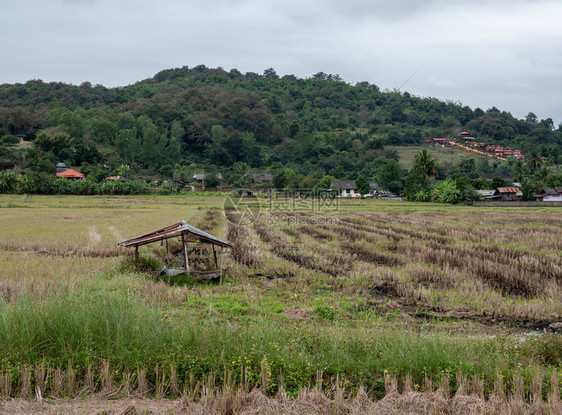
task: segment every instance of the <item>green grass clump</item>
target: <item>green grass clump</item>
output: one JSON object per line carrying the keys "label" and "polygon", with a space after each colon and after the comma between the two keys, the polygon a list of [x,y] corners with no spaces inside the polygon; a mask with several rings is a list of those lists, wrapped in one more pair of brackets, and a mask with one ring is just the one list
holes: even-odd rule
{"label": "green grass clump", "polygon": [[139,255],[138,260],[133,256],[126,256],[122,261],[120,269],[124,271],[128,271],[149,272],[160,271],[163,267],[162,263],[153,255],[146,253]]}
{"label": "green grass clump", "polygon": [[[484,337],[470,338],[437,333],[419,334],[405,327],[370,327],[366,324],[339,323],[330,307],[317,307],[318,318],[306,324],[279,318],[249,320],[237,325],[224,324],[220,316],[214,319],[199,319],[188,314],[172,314],[169,306],[154,303],[138,294],[142,281],[135,284],[124,278],[107,276],[63,287],[55,292],[42,293],[24,290],[12,301],[0,302],[0,351],[1,371],[10,370],[17,374],[17,368],[35,366],[42,363],[54,368],[67,366],[70,362],[82,375],[90,364],[95,367],[107,360],[117,372],[134,371],[140,368],[177,367],[179,379],[186,379],[191,375],[200,380],[212,374],[218,379],[228,371],[241,378],[242,372],[250,385],[260,386],[264,378],[260,375],[265,360],[271,374],[267,387],[274,392],[282,383],[286,390],[296,392],[315,383],[318,372],[322,372],[327,385],[338,378],[351,388],[366,387],[375,395],[382,394],[381,381],[384,374],[411,375],[420,383],[426,375],[439,380],[444,375],[454,376],[457,372],[482,376],[490,386],[498,373],[509,376],[530,370],[521,362],[538,361],[553,353],[554,347],[517,347],[508,339]],[[214,305],[234,315],[247,313],[247,308],[234,302],[222,302]],[[540,355],[540,350],[545,350],[545,356]]]}

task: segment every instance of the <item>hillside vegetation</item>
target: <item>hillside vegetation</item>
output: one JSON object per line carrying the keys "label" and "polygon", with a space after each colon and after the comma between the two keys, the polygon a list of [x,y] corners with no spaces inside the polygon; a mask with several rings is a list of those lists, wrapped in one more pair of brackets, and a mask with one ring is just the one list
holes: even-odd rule
{"label": "hillside vegetation", "polygon": [[[562,131],[554,126],[552,119],[540,120],[531,112],[523,121],[497,109],[472,109],[459,103],[419,97],[401,91],[382,91],[375,85],[365,82],[350,85],[336,75],[318,73],[304,80],[291,75],[279,77],[272,68],[260,74],[201,67],[162,70],[153,77],[125,87],[110,88],[85,82],[79,86],[56,82],[29,81],[24,84],[0,85],[0,149],[0,159],[6,166],[14,164],[40,172],[52,172],[57,161],[65,161],[68,165],[83,166],[87,172],[98,178],[110,173],[145,176],[172,177],[181,167],[211,171],[220,170],[228,184],[235,184],[249,168],[274,172],[288,167],[299,177],[301,186],[326,175],[341,179],[356,178],[357,173],[374,179],[388,160],[398,158],[396,152],[384,146],[422,145],[425,138],[453,136],[464,129],[487,142],[515,147],[537,159],[543,155],[552,163],[559,163]],[[22,136],[35,141],[34,148],[19,150],[12,145],[13,136]],[[455,171],[455,165],[443,165],[442,177]]]}

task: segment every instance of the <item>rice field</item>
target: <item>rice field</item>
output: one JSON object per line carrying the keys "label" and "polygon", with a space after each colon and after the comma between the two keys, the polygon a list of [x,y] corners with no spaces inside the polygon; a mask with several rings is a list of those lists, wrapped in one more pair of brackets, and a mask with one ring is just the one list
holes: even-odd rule
{"label": "rice field", "polygon": [[[208,396],[224,401],[258,387],[269,406],[279,409],[279,392],[292,399],[314,387],[334,406],[349,408],[336,413],[354,413],[351,408],[362,393],[369,397],[369,408],[390,392],[427,394],[439,388],[447,391],[444,400],[473,393],[489,400],[500,393],[528,406],[538,402],[558,403],[562,346],[555,324],[562,321],[562,208],[480,208],[346,199],[333,206],[312,209],[305,204],[294,204],[284,209],[271,209],[271,201],[261,200],[262,212],[240,223],[241,213],[223,210],[223,198],[187,196],[113,197],[0,196],[0,385],[0,396],[29,398],[37,395],[57,397],[96,394],[118,397],[182,397],[183,408],[214,412]],[[203,282],[159,278],[127,267],[132,251],[116,247],[116,243],[181,219],[231,242],[234,248],[222,257],[223,280]],[[171,268],[179,261],[158,244],[143,247],[140,254]]]}

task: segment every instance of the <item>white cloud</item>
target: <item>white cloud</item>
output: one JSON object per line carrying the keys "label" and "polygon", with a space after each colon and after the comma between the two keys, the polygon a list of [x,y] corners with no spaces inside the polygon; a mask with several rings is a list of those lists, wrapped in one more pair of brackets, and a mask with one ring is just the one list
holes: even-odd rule
{"label": "white cloud", "polygon": [[531,110],[541,117],[562,121],[562,106],[558,99],[562,91],[558,73],[562,60],[562,27],[557,20],[562,14],[562,3],[548,0],[508,0],[484,1],[437,0],[423,1],[349,0],[345,2],[334,0],[242,0],[235,2],[224,0],[172,0],[157,2],[145,0],[74,0],[13,2],[0,0],[4,19],[0,31],[0,47],[5,58],[0,61],[0,82],[23,82],[29,79],[59,80],[76,83],[86,80],[111,86],[131,83],[148,77],[165,68],[202,64],[262,73],[265,68],[274,67],[279,74],[311,75],[317,72],[338,73],[349,82],[366,80],[383,88],[398,87],[419,68],[419,72],[402,88],[415,94],[453,100],[484,109],[494,106],[522,117]]}

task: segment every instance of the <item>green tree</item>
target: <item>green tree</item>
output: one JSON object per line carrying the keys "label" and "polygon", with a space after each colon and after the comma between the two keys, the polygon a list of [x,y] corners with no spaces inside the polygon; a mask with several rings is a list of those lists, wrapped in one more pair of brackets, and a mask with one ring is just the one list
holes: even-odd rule
{"label": "green tree", "polygon": [[179,163],[181,160],[181,146],[179,140],[174,136],[172,136],[169,141],[169,143],[166,149],[166,155],[168,160],[173,164]]}
{"label": "green tree", "polygon": [[505,186],[506,183],[501,177],[497,176],[492,179],[491,184],[492,189],[494,189]]}
{"label": "green tree", "polygon": [[158,162],[158,156],[154,157],[157,151],[157,145],[159,136],[157,127],[150,121],[143,130],[143,140],[142,145],[141,160],[145,166],[149,168],[155,168]]}
{"label": "green tree", "polygon": [[536,191],[540,191],[543,187],[545,187],[548,181],[551,174],[551,170],[549,167],[543,166],[541,169],[536,172],[533,176],[535,184],[535,189]]}
{"label": "green tree", "polygon": [[318,189],[328,189],[331,187],[331,183],[334,181],[336,181],[336,178],[328,175],[329,176],[324,176],[316,183],[315,187]]}
{"label": "green tree", "polygon": [[412,201],[416,201],[416,194],[427,190],[429,186],[428,178],[424,170],[420,166],[416,164],[410,171],[407,176],[405,181],[404,194],[408,200]]}
{"label": "green tree", "polygon": [[65,133],[60,132],[50,135],[43,131],[38,133],[34,142],[35,146],[45,153],[50,152],[54,154],[54,156],[60,160],[66,160],[71,158],[72,139]]}
{"label": "green tree", "polygon": [[117,150],[119,154],[123,161],[127,164],[131,164],[135,162],[135,159],[139,152],[140,148],[140,141],[137,137],[136,130],[134,129],[126,129],[120,131],[117,136],[115,141]]}
{"label": "green tree", "polygon": [[250,176],[249,178],[250,167],[247,163],[243,162],[237,162],[232,166],[232,170],[231,181],[235,186],[240,187],[246,186],[249,182]]}
{"label": "green tree", "polygon": [[521,182],[526,172],[523,160],[519,159],[517,159],[514,163],[512,167],[512,175],[516,181]]}
{"label": "green tree", "polygon": [[276,174],[275,173],[273,183],[276,189],[285,189],[290,187],[296,181],[297,177],[296,172],[292,169],[288,168],[284,168]]}
{"label": "green tree", "polygon": [[526,164],[530,171],[533,172],[541,166],[540,154],[535,146],[531,151],[527,156]]}
{"label": "green tree", "polygon": [[51,175],[55,173],[56,169],[55,161],[53,159],[53,153],[47,153],[47,154],[37,159],[37,160],[33,168],[33,170],[37,172]]}
{"label": "green tree", "polygon": [[435,170],[437,165],[437,161],[428,153],[427,149],[424,148],[415,155],[414,160],[414,165],[416,165],[429,177],[435,174]]}
{"label": "green tree", "polygon": [[217,170],[214,166],[210,166],[205,173],[205,188],[210,189],[214,189],[219,187],[221,183],[221,179],[219,178],[219,174]]}
{"label": "green tree", "polygon": [[182,126],[180,122],[179,122],[175,120],[171,123],[170,131],[170,135],[172,138],[176,138],[179,142],[181,142],[185,134],[185,130]]}
{"label": "green tree", "polygon": [[360,175],[361,176],[358,176],[355,182],[357,187],[358,193],[363,196],[370,193],[370,186],[369,182],[364,176]]}
{"label": "green tree", "polygon": [[378,182],[381,187],[388,189],[390,184],[393,182],[400,182],[404,174],[402,169],[398,162],[394,159],[390,159],[381,169],[378,176]]}

